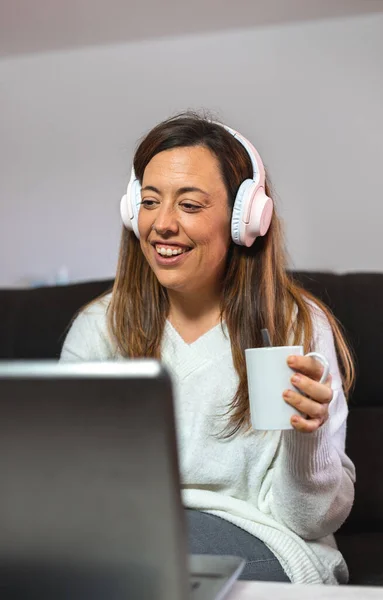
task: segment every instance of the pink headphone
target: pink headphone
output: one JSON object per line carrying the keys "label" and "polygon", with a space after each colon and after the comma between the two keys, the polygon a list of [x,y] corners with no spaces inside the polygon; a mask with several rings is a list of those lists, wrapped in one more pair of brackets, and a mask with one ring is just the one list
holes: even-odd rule
{"label": "pink headphone", "polygon": [[[253,168],[253,178],[244,180],[239,187],[235,200],[232,213],[231,228],[232,239],[234,243],[250,247],[257,237],[265,235],[269,229],[273,212],[273,200],[266,195],[265,188],[265,171],[261,158],[252,144],[238,132],[225,125],[220,124],[240,142],[247,152],[251,160]],[[141,186],[132,167],[131,175],[126,194],[122,197],[120,205],[121,218],[126,228],[133,231],[139,239],[138,222],[138,215],[141,204]]]}

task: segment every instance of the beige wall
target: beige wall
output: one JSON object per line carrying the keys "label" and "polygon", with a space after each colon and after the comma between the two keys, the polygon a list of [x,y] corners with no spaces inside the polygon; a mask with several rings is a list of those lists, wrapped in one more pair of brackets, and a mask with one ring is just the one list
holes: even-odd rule
{"label": "beige wall", "polygon": [[71,281],[113,276],[120,234],[118,203],[126,185],[133,149],[138,138],[157,121],[180,109],[205,107],[216,111],[218,116],[251,138],[262,154],[278,194],[278,205],[284,218],[290,255],[295,268],[383,271],[383,15],[248,30],[21,57],[0,61],[0,286],[20,285],[29,280],[53,280],[61,265],[67,266]]}

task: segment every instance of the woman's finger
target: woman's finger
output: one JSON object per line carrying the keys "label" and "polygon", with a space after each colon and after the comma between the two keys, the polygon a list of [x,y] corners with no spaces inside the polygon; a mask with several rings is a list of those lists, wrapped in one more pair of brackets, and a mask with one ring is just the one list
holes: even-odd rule
{"label": "woman's finger", "polygon": [[306,419],[300,416],[296,416],[294,415],[291,419],[291,423],[295,430],[299,431],[303,433],[312,433],[319,429],[323,425],[324,421],[317,419]]}
{"label": "woman's finger", "polygon": [[301,356],[297,355],[292,355],[287,358],[287,363],[289,367],[317,381],[319,381],[323,375],[324,369],[323,365],[319,361],[312,357]]}
{"label": "woman's finger", "polygon": [[301,392],[317,402],[327,404],[331,402],[333,394],[331,387],[327,382],[322,384],[317,381],[310,378],[300,373],[295,373],[291,378],[292,384]]}
{"label": "woman's finger", "polygon": [[301,413],[313,419],[325,420],[328,415],[328,403],[320,403],[304,396],[294,391],[290,390],[286,390],[283,394],[283,398],[287,403],[295,408]]}

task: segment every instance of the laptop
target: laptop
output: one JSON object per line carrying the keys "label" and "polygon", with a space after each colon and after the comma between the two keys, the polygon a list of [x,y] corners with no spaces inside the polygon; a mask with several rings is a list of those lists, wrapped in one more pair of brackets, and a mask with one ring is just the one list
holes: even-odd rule
{"label": "laptop", "polygon": [[68,364],[47,361],[33,362],[0,362],[0,595],[1,599],[109,600],[219,600],[224,597],[243,568],[245,562],[238,557],[188,556],[185,517],[181,502],[171,380],[165,369],[155,360],[130,360],[120,362]]}

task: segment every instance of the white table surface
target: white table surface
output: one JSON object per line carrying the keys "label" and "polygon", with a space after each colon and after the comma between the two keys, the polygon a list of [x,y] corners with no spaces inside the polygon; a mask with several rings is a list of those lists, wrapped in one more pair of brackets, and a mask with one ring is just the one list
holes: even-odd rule
{"label": "white table surface", "polygon": [[318,585],[303,585],[279,583],[255,582],[238,581],[234,585],[231,592],[225,598],[225,600],[365,600],[372,600],[383,599],[383,587],[338,586]]}

